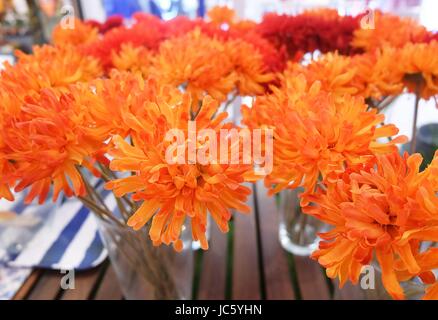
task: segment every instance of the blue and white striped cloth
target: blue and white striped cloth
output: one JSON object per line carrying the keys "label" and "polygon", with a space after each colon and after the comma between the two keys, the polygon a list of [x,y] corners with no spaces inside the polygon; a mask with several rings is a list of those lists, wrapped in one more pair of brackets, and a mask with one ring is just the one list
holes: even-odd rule
{"label": "blue and white striped cloth", "polygon": [[[16,241],[20,241],[27,236],[20,233],[20,227],[1,227],[0,232],[0,240],[5,239],[13,244],[12,249],[3,247],[3,257],[0,251],[0,261],[11,267],[36,267],[52,269],[70,269],[83,270],[97,266],[108,256],[98,232],[98,226],[94,216],[78,199],[69,199],[58,205],[49,204],[41,206],[35,205],[24,206],[22,198],[13,203],[0,200],[0,211],[9,211],[17,213],[20,217],[31,220],[42,219],[39,228],[25,240],[25,246],[18,245],[18,250],[13,238],[15,236],[22,237]],[[110,210],[115,209],[116,205],[114,198],[110,195],[104,199]]]}

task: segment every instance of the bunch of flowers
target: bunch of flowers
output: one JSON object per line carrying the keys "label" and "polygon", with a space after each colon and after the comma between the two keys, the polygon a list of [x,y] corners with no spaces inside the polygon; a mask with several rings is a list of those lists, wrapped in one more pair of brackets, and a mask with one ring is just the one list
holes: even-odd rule
{"label": "bunch of flowers", "polygon": [[287,78],[282,87],[274,89],[271,95],[258,98],[252,108],[242,107],[244,122],[250,126],[268,126],[274,129],[274,169],[265,179],[267,187],[273,187],[272,192],[278,192],[286,188],[304,187],[306,195],[313,192],[320,176],[325,180],[334,181],[332,175],[347,165],[360,163],[365,161],[375,153],[384,153],[391,152],[397,149],[395,144],[406,141],[404,137],[398,137],[386,143],[378,142],[379,138],[390,137],[398,133],[398,129],[393,125],[380,125],[384,120],[384,115],[378,114],[376,110],[367,110],[367,106],[364,102],[362,97],[353,97],[347,94],[339,95],[323,90],[320,82],[309,83],[303,74],[293,77]]}
{"label": "bunch of flowers", "polygon": [[368,162],[350,167],[341,173],[335,182],[325,184],[313,194],[305,197],[314,205],[303,208],[306,212],[334,227],[328,232],[321,234],[323,241],[313,255],[326,269],[329,277],[339,277],[341,286],[348,280],[357,284],[362,266],[369,264],[375,255],[382,271],[383,284],[391,296],[396,299],[404,299],[404,292],[399,283],[417,276],[427,285],[425,298],[435,298],[438,284],[432,271],[438,267],[438,248],[429,247],[425,252],[424,245],[429,241],[438,241],[438,206],[436,176],[438,161],[438,151],[430,166],[423,172],[418,171],[423,158],[418,154],[400,156],[397,151],[389,154],[374,157]]}
{"label": "bunch of flowers", "polygon": [[[99,215],[112,216],[104,202],[89,181],[90,173],[105,180],[107,189],[113,191],[124,221],[137,231],[147,224],[153,245],[171,244],[178,250],[182,249],[181,229],[189,221],[194,240],[199,240],[203,249],[208,249],[206,234],[207,215],[211,216],[221,231],[226,232],[232,211],[249,212],[246,201],[251,190],[242,184],[255,178],[252,164],[224,164],[213,160],[212,139],[193,137],[190,122],[195,121],[198,129],[208,129],[217,134],[223,129],[242,129],[232,123],[226,123],[227,113],[223,111],[236,96],[255,96],[253,106],[242,106],[243,123],[251,129],[268,128],[274,131],[273,170],[264,177],[271,194],[290,188],[304,187],[301,202],[304,211],[334,227],[322,236],[319,249],[313,255],[327,270],[328,277],[357,282],[362,266],[369,264],[375,255],[380,266],[385,287],[394,298],[404,298],[399,282],[418,277],[428,286],[425,298],[438,298],[438,286],[431,271],[438,266],[436,249],[421,250],[424,243],[438,240],[438,154],[426,170],[419,172],[421,157],[417,154],[398,156],[397,144],[407,141],[393,124],[384,124],[385,118],[380,112],[394,96],[408,91],[416,94],[416,111],[420,98],[429,99],[438,95],[438,43],[435,35],[411,20],[377,12],[375,30],[361,30],[360,23],[363,16],[340,16],[336,11],[325,9],[309,11],[293,16],[269,14],[259,23],[237,19],[233,11],[224,7],[210,10],[207,20],[180,17],[164,22],[148,14],[138,13],[129,27],[116,16],[103,24],[75,20],[74,30],[58,26],[53,33],[54,45],[35,47],[32,55],[18,54],[19,61],[15,66],[7,65],[0,75],[0,196],[12,201],[13,193],[28,189],[27,202],[37,198],[42,203],[50,193],[55,200],[62,191],[67,196],[77,196]],[[184,137],[173,154],[167,153],[175,141],[166,139],[171,130],[178,130]],[[317,51],[324,54],[303,64],[303,55]],[[204,155],[209,161],[200,163],[190,158],[191,153]],[[415,151],[415,120],[412,147]]]}
{"label": "bunch of flowers", "polygon": [[[183,247],[179,236],[186,218],[190,218],[193,238],[199,240],[202,248],[207,250],[208,244],[205,236],[208,212],[223,233],[228,231],[228,222],[231,217],[230,209],[235,209],[241,212],[249,212],[250,208],[245,203],[247,196],[251,193],[250,189],[242,185],[245,173],[252,171],[251,165],[224,165],[212,162],[189,164],[189,141],[185,141],[185,164],[168,163],[166,159],[166,151],[173,142],[165,140],[166,133],[172,129],[181,129],[189,140],[190,135],[187,124],[190,119],[192,101],[189,95],[179,95],[177,104],[169,104],[159,99],[150,102],[148,108],[138,115],[124,114],[132,131],[133,145],[129,144],[120,136],[113,137],[114,147],[109,153],[114,157],[110,165],[111,170],[118,171],[136,172],[132,176],[111,181],[106,185],[119,197],[132,192],[134,201],[142,201],[142,205],[129,219],[127,223],[135,229],[140,229],[153,217],[150,232],[151,239],[155,244],[166,243],[173,243],[178,251]],[[217,102],[207,96],[203,100],[200,110],[192,120],[196,122],[197,130],[211,129],[218,133],[222,129],[231,128],[231,124],[223,124],[222,121],[227,115],[223,113],[217,115],[215,119],[211,119],[217,109]],[[196,146],[195,152],[204,150],[209,142],[199,141]]]}
{"label": "bunch of flowers", "polygon": [[[299,39],[313,39],[300,34],[315,35],[325,40],[325,31],[313,31],[308,27],[301,33],[296,31],[307,24],[295,22],[300,18],[334,21],[338,14],[327,11],[319,16],[318,11],[297,16],[268,15],[260,25],[261,30],[277,47],[288,46],[289,57],[294,58],[299,49],[312,53],[316,49],[323,52],[332,51],[312,58],[310,62],[291,61],[280,76],[279,86],[271,87],[272,93],[257,97],[252,107],[242,106],[243,123],[252,128],[274,128],[274,159],[272,172],[265,177],[265,183],[271,193],[302,187],[301,202],[304,213],[311,215],[333,227],[330,231],[321,234],[322,240],[313,255],[326,269],[329,278],[339,278],[341,286],[348,280],[357,283],[362,267],[371,263],[375,256],[382,271],[382,280],[387,291],[395,300],[404,298],[403,290],[399,283],[419,276],[426,287],[425,299],[436,299],[438,285],[432,270],[437,268],[436,249],[431,247],[424,251],[428,243],[436,241],[438,234],[436,215],[437,209],[436,168],[438,153],[426,171],[418,172],[422,157],[418,154],[399,156],[396,144],[407,141],[406,137],[393,137],[399,130],[393,125],[384,124],[384,116],[379,112],[395,97],[405,92],[416,93],[416,115],[420,98],[429,99],[437,95],[436,80],[438,75],[435,65],[438,54],[437,46],[432,34],[412,20],[376,12],[376,29],[351,28],[347,49],[343,47],[327,49],[323,42],[315,47],[308,43],[297,44]],[[415,151],[416,116],[415,116],[411,149]]]}

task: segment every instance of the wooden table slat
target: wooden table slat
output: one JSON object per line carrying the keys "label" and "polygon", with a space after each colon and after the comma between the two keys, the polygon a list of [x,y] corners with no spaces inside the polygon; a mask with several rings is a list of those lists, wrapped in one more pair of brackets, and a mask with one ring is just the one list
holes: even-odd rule
{"label": "wooden table slat", "polygon": [[63,275],[59,272],[50,270],[46,270],[40,275],[38,281],[27,296],[27,299],[32,300],[52,300],[56,299],[61,289],[60,285],[61,279]]}
{"label": "wooden table slat", "polygon": [[63,290],[60,299],[63,300],[85,300],[90,298],[92,294],[94,288],[99,285],[98,280],[99,282],[102,272],[106,272],[107,262],[104,262],[101,266],[85,271],[78,273],[75,277],[75,288],[73,289]]}
{"label": "wooden table slat", "polygon": [[18,291],[14,294],[13,300],[21,300],[26,299],[32,289],[36,284],[39,280],[41,275],[44,271],[40,269],[37,269],[32,271],[32,272],[22,285]]}
{"label": "wooden table slat", "polygon": [[117,277],[113,268],[111,265],[109,265],[97,290],[94,299],[97,300],[123,300],[123,294],[119,285]]}
{"label": "wooden table slat", "polygon": [[260,220],[260,228],[262,244],[262,252],[265,277],[266,299],[294,299],[295,295],[289,273],[289,268],[286,255],[278,240],[278,216],[275,203],[275,198],[267,196],[267,191],[261,180],[255,187],[257,202],[257,207]]}
{"label": "wooden table slat", "polygon": [[220,231],[214,223],[210,228],[211,235],[209,243],[209,249],[203,253],[203,258],[200,283],[199,288],[198,299],[212,300],[215,299],[224,299],[225,297],[227,250],[227,236]]}
{"label": "wooden table slat", "polygon": [[[260,289],[260,280],[258,256],[257,243],[257,237],[254,204],[254,199],[253,194],[249,198],[247,204],[253,209],[248,216],[237,212],[234,216],[234,233],[233,264],[232,287],[232,299],[239,299],[256,300],[261,298]],[[247,187],[252,187],[248,183]]]}
{"label": "wooden table slat", "polygon": [[300,289],[301,294],[301,298],[305,300],[326,300],[330,299],[330,291],[327,282],[320,265],[317,262],[312,260],[308,257],[303,257],[295,256],[294,259],[297,272],[298,276],[298,282]]}

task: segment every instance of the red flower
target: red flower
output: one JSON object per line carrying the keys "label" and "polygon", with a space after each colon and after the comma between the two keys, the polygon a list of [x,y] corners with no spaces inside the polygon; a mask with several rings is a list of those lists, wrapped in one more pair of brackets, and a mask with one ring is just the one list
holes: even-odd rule
{"label": "red flower", "polygon": [[350,54],[354,51],[350,44],[353,37],[354,30],[358,28],[358,17],[347,16],[343,17],[337,15],[331,14],[327,17],[323,15],[313,12],[310,12],[295,16],[272,14],[266,14],[262,21],[256,28],[259,33],[273,44],[277,49],[286,48],[289,57],[295,57],[296,53],[301,51],[306,52],[311,52],[315,50],[319,50],[323,52],[336,51],[342,54]]}
{"label": "red flower", "polygon": [[124,21],[123,16],[119,15],[113,15],[108,18],[104,23],[100,23],[99,21],[93,20],[86,20],[85,23],[89,25],[98,29],[99,33],[103,34],[112,29],[118,27],[122,26]]}
{"label": "red flower", "polygon": [[102,38],[90,44],[83,47],[83,51],[87,54],[89,54],[99,59],[106,70],[107,70],[113,67],[111,59],[113,52],[118,53],[123,43],[130,43],[133,47],[143,46],[150,50],[157,50],[159,45],[165,39],[164,29],[161,24],[149,23],[144,21],[140,21],[130,28],[124,26],[111,29],[111,30],[104,34]]}

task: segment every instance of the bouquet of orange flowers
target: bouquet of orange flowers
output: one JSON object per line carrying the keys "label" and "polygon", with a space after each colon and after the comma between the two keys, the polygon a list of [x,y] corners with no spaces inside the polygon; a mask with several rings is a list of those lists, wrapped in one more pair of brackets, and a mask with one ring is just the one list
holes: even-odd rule
{"label": "bouquet of orange flowers", "polygon": [[[375,29],[364,30],[359,27],[360,17],[341,17],[333,10],[316,10],[293,16],[266,16],[262,23],[238,20],[231,9],[213,8],[207,20],[179,18],[164,22],[146,14],[136,14],[132,25],[126,26],[118,19],[104,27],[92,22],[74,21],[74,29],[56,28],[53,35],[54,44],[35,47],[32,55],[19,53],[16,66],[6,65],[0,76],[0,197],[13,200],[14,193],[28,189],[26,201],[44,202],[50,194],[54,201],[61,195],[77,197],[101,218],[121,227],[146,228],[153,246],[172,245],[179,252],[186,246],[180,236],[187,227],[191,230],[191,236],[204,249],[208,249],[207,224],[209,217],[226,233],[233,211],[247,213],[251,210],[245,203],[251,190],[243,183],[263,178],[271,193],[303,186],[301,204],[304,212],[330,225],[332,229],[320,235],[322,239],[312,257],[327,269],[327,276],[340,279],[341,286],[349,279],[356,284],[362,268],[375,258],[381,269],[384,286],[393,298],[404,298],[400,282],[419,277],[426,287],[426,298],[438,298],[438,284],[432,270],[438,268],[438,249],[424,244],[438,241],[438,153],[427,169],[420,172],[421,155],[415,153],[416,119],[414,123],[410,155],[399,156],[397,145],[407,141],[393,124],[386,124],[382,111],[399,93],[408,92],[416,93],[416,118],[419,100],[435,97],[438,93],[438,45],[435,35],[411,20],[377,12]],[[272,171],[260,175],[256,167],[261,165],[244,153],[245,129],[229,119],[227,109],[238,96],[254,96],[253,106],[242,106],[243,124],[252,130],[261,129],[266,137],[273,131],[273,152],[270,156],[268,145],[261,145],[267,161],[272,159]],[[155,257],[157,264],[142,271],[159,292],[155,298],[176,298],[163,263],[148,244],[140,250]],[[119,216],[110,210],[101,192],[114,194]],[[326,53],[306,64],[301,63],[303,55],[317,49]],[[92,176],[105,180],[105,192],[95,189]],[[330,25],[342,31],[339,36],[327,32]],[[218,152],[234,162],[217,160]],[[223,130],[237,133],[237,140],[231,134],[220,136]],[[197,136],[192,124],[206,134]],[[227,149],[218,148],[225,141]]]}

